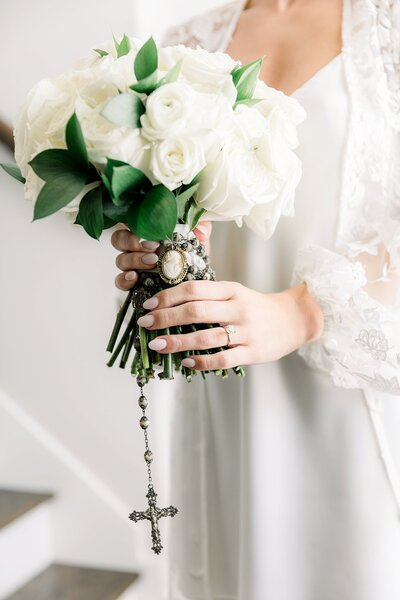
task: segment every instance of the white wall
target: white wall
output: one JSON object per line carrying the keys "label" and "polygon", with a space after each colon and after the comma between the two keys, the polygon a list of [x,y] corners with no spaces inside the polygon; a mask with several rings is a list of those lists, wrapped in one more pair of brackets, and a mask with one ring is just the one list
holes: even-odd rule
{"label": "white wall", "polygon": [[[61,520],[57,532],[57,554],[59,559],[125,567],[165,564],[149,552],[148,528],[144,524],[134,525],[111,509],[107,499],[113,498],[114,506],[121,510],[144,507],[145,477],[142,433],[138,426],[137,390],[128,372],[105,368],[106,355],[104,349],[121,295],[113,286],[115,252],[110,245],[108,232],[99,243],[86,236],[79,227],[70,225],[61,214],[32,224],[32,206],[22,198],[22,186],[0,171],[1,216],[0,226],[0,396],[7,399],[0,407],[0,484],[45,488],[56,492],[61,497],[58,514]],[[57,74],[72,62],[115,32],[146,36],[153,32],[159,38],[166,23],[170,24],[219,2],[215,1],[163,0],[67,0],[19,0],[15,2],[0,2],[0,116],[11,122],[28,89],[40,78]],[[170,427],[168,407],[173,385],[164,382],[151,388],[150,434],[156,458],[154,469],[161,502],[169,502],[167,445]],[[75,524],[88,513],[82,532]],[[0,161],[11,158],[0,146]],[[84,482],[86,471],[95,487]]]}

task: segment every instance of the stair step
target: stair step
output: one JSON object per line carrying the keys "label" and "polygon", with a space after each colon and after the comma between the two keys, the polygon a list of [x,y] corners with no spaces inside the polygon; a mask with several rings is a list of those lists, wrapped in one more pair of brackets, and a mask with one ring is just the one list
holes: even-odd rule
{"label": "stair step", "polygon": [[37,506],[53,497],[52,494],[44,493],[34,493],[15,490],[4,489],[0,489],[0,529],[1,529]]}
{"label": "stair step", "polygon": [[137,574],[131,573],[59,564],[52,564],[22,588],[10,596],[7,600],[115,600],[137,579]]}

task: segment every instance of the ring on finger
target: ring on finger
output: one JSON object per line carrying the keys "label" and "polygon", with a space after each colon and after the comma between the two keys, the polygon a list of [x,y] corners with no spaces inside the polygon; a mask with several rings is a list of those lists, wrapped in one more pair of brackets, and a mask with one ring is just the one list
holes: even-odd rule
{"label": "ring on finger", "polygon": [[226,347],[230,347],[232,344],[232,337],[235,333],[236,335],[236,329],[234,325],[232,324],[222,325],[221,323],[221,327],[225,330],[227,337],[227,342]]}

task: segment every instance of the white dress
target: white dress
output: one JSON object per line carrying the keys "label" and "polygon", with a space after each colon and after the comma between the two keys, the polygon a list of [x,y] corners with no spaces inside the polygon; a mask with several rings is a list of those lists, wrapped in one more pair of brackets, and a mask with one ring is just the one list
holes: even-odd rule
{"label": "white dress", "polygon": [[[303,176],[297,192],[295,218],[282,220],[273,238],[267,244],[248,231],[229,224],[217,224],[213,239],[213,263],[220,278],[235,280],[260,291],[281,291],[297,281],[305,281],[324,309],[325,327],[323,338],[274,363],[249,367],[244,381],[232,375],[225,382],[215,378],[184,385],[175,403],[171,498],[181,512],[171,525],[170,600],[398,600],[400,596],[400,494],[397,474],[400,470],[400,315],[397,281],[400,238],[400,185],[398,145],[399,117],[398,81],[391,69],[399,69],[399,56],[384,49],[400,50],[400,16],[394,2],[344,1],[342,53],[294,93],[309,115],[299,131]],[[199,43],[211,50],[226,48],[244,3],[235,2],[171,32],[167,42]]]}

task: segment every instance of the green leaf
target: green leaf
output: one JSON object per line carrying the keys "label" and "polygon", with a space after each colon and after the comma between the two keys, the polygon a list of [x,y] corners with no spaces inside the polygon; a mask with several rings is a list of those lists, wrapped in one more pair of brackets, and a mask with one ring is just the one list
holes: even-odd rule
{"label": "green leaf", "polygon": [[107,176],[110,182],[112,177],[113,169],[116,167],[129,165],[126,162],[116,159],[107,158]]}
{"label": "green leaf", "polygon": [[111,183],[110,183],[109,179],[106,174],[105,174],[101,172],[99,174],[102,181],[106,189],[110,196],[112,195]]}
{"label": "green leaf", "polygon": [[81,225],[90,236],[98,240],[104,228],[104,222],[102,198],[102,192],[100,186],[89,191],[82,199],[80,203],[79,210],[75,223]]}
{"label": "green leaf", "polygon": [[133,128],[141,128],[140,118],[145,111],[145,108],[140,98],[133,93],[124,93],[114,97],[106,104],[101,113],[105,118],[117,125]]}
{"label": "green leaf", "polygon": [[21,171],[17,164],[7,163],[0,163],[1,168],[2,167],[4,171],[17,180],[25,184],[26,180],[22,175]]}
{"label": "green leaf", "polygon": [[188,206],[188,202],[193,196],[199,187],[199,183],[191,186],[185,190],[176,197],[177,206],[178,210],[178,221],[184,221]]}
{"label": "green leaf", "polygon": [[117,53],[117,58],[119,58],[128,54],[132,48],[131,42],[129,38],[125,33],[121,41],[119,43],[117,40],[114,35],[114,42]]}
{"label": "green leaf", "polygon": [[130,86],[130,89],[138,93],[150,94],[158,87],[157,80],[157,71],[155,71],[149,75],[145,78]]}
{"label": "green leaf", "polygon": [[134,71],[137,81],[144,79],[156,71],[158,67],[158,52],[157,47],[152,37],[143,44],[136,56],[134,64]]}
{"label": "green leaf", "polygon": [[188,210],[186,217],[186,222],[190,229],[191,230],[193,230],[196,226],[198,222],[203,215],[206,211],[206,210],[200,207],[194,202],[192,202]]}
{"label": "green leaf", "polygon": [[166,84],[175,82],[178,78],[181,69],[182,61],[179,61],[175,66],[171,68],[165,76],[158,82],[157,87],[161,87],[161,86]]}
{"label": "green leaf", "polygon": [[153,241],[159,241],[165,239],[171,239],[177,220],[177,206],[174,194],[163,185],[159,185],[152,188],[146,195],[143,200],[132,205],[128,212],[128,225],[131,231],[142,238]]}
{"label": "green leaf", "polygon": [[113,197],[115,204],[119,204],[121,195],[129,191],[134,191],[141,187],[148,180],[145,174],[132,166],[127,164],[122,166],[117,166],[113,168],[111,182],[111,188]]}
{"label": "green leaf", "polygon": [[263,59],[257,59],[257,60],[238,69],[233,69],[232,76],[233,82],[237,90],[237,97],[236,102],[252,98],[260,71],[262,65]]}
{"label": "green leaf", "polygon": [[73,174],[75,173],[81,175],[86,179],[86,174],[80,167],[68,149],[49,149],[43,151],[37,155],[28,163],[39,177],[45,181],[49,181],[64,175],[67,174]]}
{"label": "green leaf", "polygon": [[109,219],[114,221],[114,223],[127,223],[127,219],[128,211],[131,206],[135,201],[140,199],[140,196],[136,199],[131,197],[122,200],[118,206],[113,203],[109,197],[103,201],[103,212],[105,216]]}
{"label": "green leaf", "polygon": [[65,206],[75,198],[82,190],[86,181],[86,175],[78,173],[65,173],[46,183],[39,194],[34,207],[34,214],[33,221],[50,215],[56,212]]}
{"label": "green leaf", "polygon": [[101,49],[93,49],[93,51],[97,53],[100,57],[101,58],[105,57],[105,56],[109,55],[109,53]]}
{"label": "green leaf", "polygon": [[104,222],[103,230],[109,229],[117,224],[118,223],[108,217],[104,214],[103,216]]}
{"label": "green leaf", "polygon": [[76,113],[74,113],[69,120],[66,127],[66,143],[72,157],[85,168],[89,168],[89,162],[88,155],[81,127]]}

